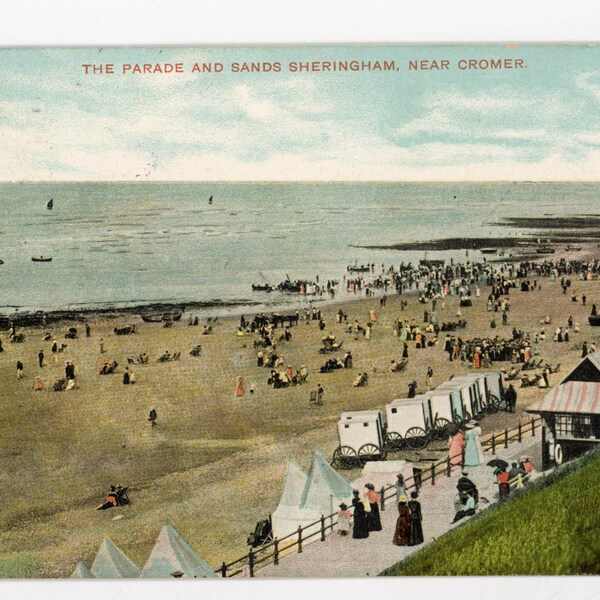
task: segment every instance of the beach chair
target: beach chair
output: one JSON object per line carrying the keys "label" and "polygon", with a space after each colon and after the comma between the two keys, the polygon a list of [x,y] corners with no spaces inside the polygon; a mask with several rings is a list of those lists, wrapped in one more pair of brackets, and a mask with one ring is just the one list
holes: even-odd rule
{"label": "beach chair", "polygon": [[131,504],[130,503],[130,501],[128,497],[128,487],[123,487],[119,488],[119,486],[116,491],[116,496],[117,504],[118,506]]}
{"label": "beach chair", "polygon": [[323,405],[322,397],[318,394],[317,390],[312,390],[314,391],[310,391],[309,398],[309,408],[315,407],[319,407]]}

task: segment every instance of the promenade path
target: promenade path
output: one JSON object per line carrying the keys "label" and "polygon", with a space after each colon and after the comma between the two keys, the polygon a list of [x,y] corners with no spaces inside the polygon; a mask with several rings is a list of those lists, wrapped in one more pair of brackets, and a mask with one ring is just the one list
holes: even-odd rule
{"label": "promenade path", "polygon": [[[454,469],[449,479],[445,474],[436,476],[436,483],[433,487],[429,481],[424,482],[419,495],[422,508],[425,543],[416,547],[397,547],[392,541],[398,514],[394,499],[386,500],[386,509],[381,514],[383,531],[371,533],[368,539],[353,539],[349,536],[342,537],[335,531],[327,536],[324,542],[318,540],[304,546],[302,553],[293,552],[281,558],[279,566],[271,564],[255,571],[255,577],[311,577],[360,577],[375,576],[387,568],[429,544],[454,527],[468,520],[463,520],[455,525],[451,524],[455,514],[454,505],[457,481],[461,474],[461,469]],[[507,449],[497,448],[495,456],[510,462],[525,454],[529,455],[536,466],[541,465],[541,437],[537,435],[511,444]],[[484,509],[497,501],[497,486],[492,468],[484,464],[477,467],[469,467],[467,471],[479,490],[479,494],[490,501],[489,505],[480,500],[479,508]],[[486,452],[486,462],[495,457],[490,452]]]}

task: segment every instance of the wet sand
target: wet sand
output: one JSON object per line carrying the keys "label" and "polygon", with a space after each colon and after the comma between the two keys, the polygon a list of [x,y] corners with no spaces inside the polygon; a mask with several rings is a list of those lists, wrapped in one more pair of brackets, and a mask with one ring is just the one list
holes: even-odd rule
{"label": "wet sand", "polygon": [[[93,335],[87,339],[80,324],[78,340],[63,339],[71,321],[50,322],[45,330],[38,326],[24,327],[25,343],[9,344],[7,333],[0,333],[5,350],[0,356],[0,441],[2,501],[0,527],[0,561],[19,561],[31,565],[25,576],[68,577],[79,560],[91,562],[104,536],[108,536],[142,567],[163,524],[171,522],[214,568],[246,553],[245,539],[256,523],[276,507],[290,457],[308,469],[314,449],[330,456],[338,444],[335,424],[341,411],[379,407],[406,394],[408,383],[415,378],[424,392],[427,366],[434,368],[434,386],[451,376],[473,371],[466,363],[448,362],[442,343],[436,348],[417,349],[409,342],[409,365],[403,374],[389,373],[390,361],[401,357],[402,345],[392,330],[396,318],[422,321],[424,306],[413,296],[388,295],[387,307],[380,309],[378,297],[342,303],[350,322],[368,322],[371,306],[380,312],[370,340],[345,333],[346,326],[335,323],[336,303],[322,307],[327,329],[320,331],[315,320],[292,327],[292,341],[279,343],[278,350],[295,369],[306,363],[309,373],[308,384],[277,390],[267,385],[268,369],[256,367],[255,335],[236,336],[239,317],[220,318],[212,335],[201,335],[202,327],[189,327],[184,319],[168,329],[159,324],[143,323],[136,314],[87,314]],[[457,334],[467,339],[482,334],[510,337],[513,326],[532,333],[540,330],[539,319],[548,313],[554,326],[565,325],[570,314],[582,328],[568,343],[552,343],[550,334],[541,345],[540,357],[553,365],[561,362],[561,373],[550,377],[553,385],[579,360],[583,340],[600,344],[600,331],[586,325],[591,303],[598,301],[598,281],[574,281],[572,289],[589,297],[585,307],[563,294],[558,283],[541,278],[541,291],[525,293],[512,289],[508,326],[490,330],[490,314],[484,309],[488,290],[484,286],[473,307],[461,309],[468,326]],[[318,353],[321,337],[331,331],[354,356],[354,368],[320,375],[318,369],[328,357]],[[546,392],[536,387],[519,390],[517,415],[489,415],[481,422],[485,433],[504,428],[524,417],[522,409]],[[105,511],[94,511],[111,484],[130,486],[131,506]],[[75,363],[78,388],[54,393],[50,383],[63,376],[66,360]],[[148,352],[150,364],[132,366],[137,378],[136,385],[123,386],[122,379],[127,357]],[[256,394],[233,399],[237,375],[255,384]],[[41,341],[44,330],[68,345],[55,364],[50,349],[52,341]],[[325,389],[325,404],[321,409],[309,408],[308,396],[319,382]],[[441,321],[454,321],[459,298],[449,297],[444,311],[437,308]],[[120,363],[115,375],[98,376],[98,362],[102,357]],[[369,386],[354,389],[350,383],[358,372],[369,371]],[[159,364],[156,359],[166,350],[182,353],[179,361]],[[137,334],[116,337],[112,328],[135,324]],[[15,365],[18,359],[25,364],[25,378],[17,382]],[[153,429],[147,419],[151,407],[158,411],[158,426]],[[33,392],[33,379],[37,374],[44,380],[45,390]],[[38,350],[43,349],[47,366],[36,367]],[[201,358],[188,355],[197,343],[203,346]],[[400,298],[409,300],[407,309],[400,311]],[[99,354],[101,337],[107,352]],[[429,448],[422,457],[436,454]]]}

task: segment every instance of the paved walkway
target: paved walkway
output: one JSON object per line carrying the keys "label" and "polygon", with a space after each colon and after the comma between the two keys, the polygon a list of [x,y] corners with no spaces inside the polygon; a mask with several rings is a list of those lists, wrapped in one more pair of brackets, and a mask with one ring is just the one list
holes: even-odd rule
{"label": "paved walkway", "polygon": [[[422,506],[425,543],[416,547],[397,547],[392,541],[398,514],[393,498],[386,502],[386,510],[381,513],[383,531],[371,533],[368,539],[355,539],[340,536],[335,532],[327,536],[325,543],[317,541],[304,545],[302,554],[294,552],[280,559],[280,564],[276,566],[271,564],[255,572],[255,577],[357,577],[374,576],[438,538],[452,528],[451,522],[454,517],[454,502],[456,495],[456,482],[460,475],[460,469],[454,469],[450,478],[443,475],[436,476],[436,485],[432,487],[429,481],[423,483],[419,497]],[[517,459],[524,454],[528,454],[536,466],[541,465],[541,439],[539,435],[510,445],[508,449],[497,449],[496,457],[509,461]],[[489,499],[490,503],[497,502],[497,489],[493,469],[484,465],[468,468],[469,476],[478,488],[480,496]],[[486,462],[495,457],[486,451]],[[488,505],[480,500],[479,506],[482,510]]]}

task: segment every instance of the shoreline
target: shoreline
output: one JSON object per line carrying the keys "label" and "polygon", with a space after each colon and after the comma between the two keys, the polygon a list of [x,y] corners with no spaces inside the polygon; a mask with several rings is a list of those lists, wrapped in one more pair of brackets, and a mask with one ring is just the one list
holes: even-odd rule
{"label": "shoreline", "polygon": [[[227,317],[238,317],[243,314],[254,315],[259,313],[286,312],[310,308],[314,305],[327,306],[349,303],[369,298],[364,293],[354,294],[346,290],[344,283],[340,282],[341,287],[332,298],[326,293],[310,295],[279,292],[258,292],[261,297],[254,300],[248,298],[230,299],[133,302],[123,305],[108,303],[100,305],[88,304],[36,309],[13,306],[0,307],[0,331],[9,329],[12,324],[19,327],[42,327],[46,324],[63,322],[83,322],[100,319],[114,320],[122,318],[140,317],[144,314],[156,314],[182,311],[182,318],[201,312],[202,318]],[[523,254],[493,254],[482,256],[480,261],[471,261],[467,254],[465,262],[496,264],[520,262],[535,262],[547,260],[590,260],[598,251],[596,239],[578,238],[562,238],[558,241],[550,239],[544,245],[553,248],[554,253],[542,253],[532,252],[539,238],[499,238],[453,238],[388,246],[352,246],[363,248],[399,250],[423,250],[442,251],[490,248],[523,249]],[[557,245],[575,241],[585,245],[580,251],[571,251]],[[404,291],[403,295],[410,297],[418,292],[412,288]],[[343,277],[360,278],[362,273],[345,273]],[[383,289],[375,288],[374,298],[383,294]],[[395,290],[389,288],[388,295],[396,295]],[[368,275],[381,276],[381,272],[373,272]],[[474,248],[466,247],[471,242]],[[16,312],[7,313],[9,308]],[[273,299],[269,302],[265,295]]]}

